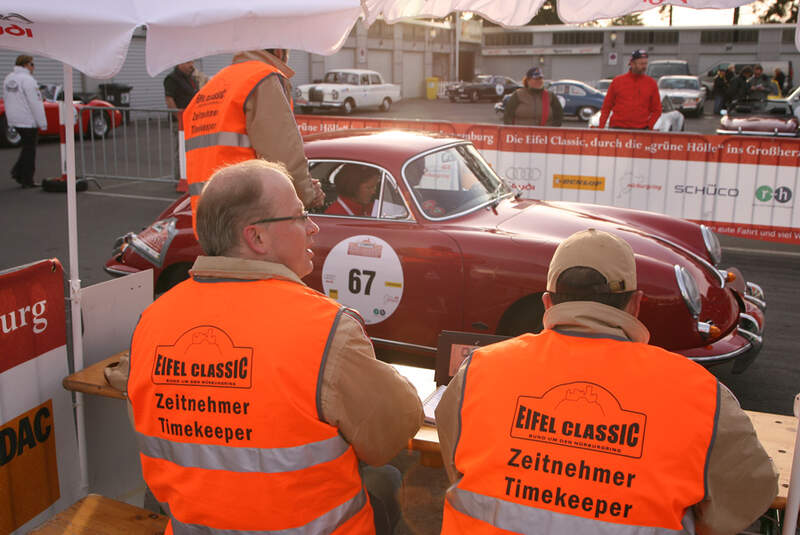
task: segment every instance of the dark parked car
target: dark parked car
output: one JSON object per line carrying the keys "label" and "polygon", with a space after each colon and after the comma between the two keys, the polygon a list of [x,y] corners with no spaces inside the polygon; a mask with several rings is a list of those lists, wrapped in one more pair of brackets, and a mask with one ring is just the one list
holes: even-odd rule
{"label": "dark parked car", "polygon": [[550,83],[548,89],[554,94],[564,99],[564,116],[572,115],[583,121],[588,121],[593,114],[602,108],[603,101],[605,97],[604,93],[594,88],[583,82],[572,80],[561,80]]}
{"label": "dark parked car", "polygon": [[746,100],[734,101],[729,108],[721,118],[719,128],[715,131],[719,134],[733,134],[790,137],[800,137],[800,116],[800,87],[794,89],[786,99]]}
{"label": "dark parked car", "polygon": [[[706,365],[735,360],[734,371],[742,371],[761,350],[765,297],[758,286],[748,282],[736,268],[721,268],[721,245],[709,228],[665,215],[605,206],[520,199],[468,140],[416,132],[366,129],[315,134],[304,139],[312,177],[319,179],[326,194],[325,206],[315,210],[314,221],[321,227],[313,242],[314,271],[305,278],[307,285],[360,312],[376,348],[433,356],[442,329],[511,335],[541,330],[547,266],[558,243],[576,231],[592,226],[621,236],[634,248],[644,298],[639,317],[651,332],[651,343],[675,351]],[[152,268],[157,289],[163,290],[188,276],[188,269],[201,251],[193,233],[189,197],[179,198],[144,230],[121,237],[105,269],[119,276]],[[380,181],[374,191],[370,216],[346,215],[331,209],[339,200],[336,178],[364,165],[378,172]]]}
{"label": "dark parked car", "polygon": [[454,102],[458,99],[468,99],[473,102],[477,102],[482,99],[500,100],[505,95],[512,93],[522,85],[520,83],[506,76],[486,75],[478,75],[472,82],[461,82],[448,86],[446,92],[450,101]]}

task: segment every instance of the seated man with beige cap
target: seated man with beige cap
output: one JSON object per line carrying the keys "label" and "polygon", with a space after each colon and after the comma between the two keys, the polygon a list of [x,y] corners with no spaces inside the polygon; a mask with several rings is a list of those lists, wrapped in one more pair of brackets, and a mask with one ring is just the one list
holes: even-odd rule
{"label": "seated man with beige cap", "polygon": [[442,533],[696,533],[733,534],[745,528],[767,509],[777,492],[777,474],[734,395],[703,367],[675,353],[647,344],[650,334],[637,317],[643,293],[637,287],[635,256],[629,244],[613,234],[591,229],[575,233],[557,247],[549,266],[542,333],[524,335],[475,350],[450,383],[435,413],[446,471],[453,484],[446,494]]}

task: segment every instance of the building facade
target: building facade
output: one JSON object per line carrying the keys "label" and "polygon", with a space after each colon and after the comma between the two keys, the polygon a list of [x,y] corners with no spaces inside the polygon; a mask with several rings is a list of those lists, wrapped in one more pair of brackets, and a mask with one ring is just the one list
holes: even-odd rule
{"label": "building facade", "polygon": [[[790,24],[738,26],[690,27],[617,26],[613,27],[534,26],[511,28],[482,26],[479,20],[460,20],[450,17],[442,21],[417,21],[388,24],[379,20],[369,27],[359,21],[338,53],[328,56],[291,50],[289,63],[296,72],[292,82],[298,86],[321,78],[331,68],[364,68],[379,71],[386,81],[401,85],[403,99],[424,97],[426,78],[434,76],[442,80],[471,79],[477,73],[505,75],[519,80],[531,66],[540,66],[548,79],[575,79],[587,81],[613,77],[626,71],[630,53],[636,49],[647,49],[651,59],[683,59],[688,61],[692,73],[701,74],[720,62],[791,62],[795,70],[800,69],[800,54],[794,44],[795,26]],[[150,78],[145,67],[145,31],[135,32],[122,70],[112,80],[95,80],[75,71],[73,81],[75,92],[97,92],[99,84],[113,82],[132,86],[130,101],[132,108],[164,108],[163,80],[169,70]],[[62,83],[62,68],[60,62],[37,56],[35,76],[40,83]],[[212,75],[231,63],[232,54],[223,54],[196,59],[196,64],[205,74]],[[0,49],[0,72],[10,72],[18,52]],[[795,85],[800,79],[799,71],[794,77]]]}

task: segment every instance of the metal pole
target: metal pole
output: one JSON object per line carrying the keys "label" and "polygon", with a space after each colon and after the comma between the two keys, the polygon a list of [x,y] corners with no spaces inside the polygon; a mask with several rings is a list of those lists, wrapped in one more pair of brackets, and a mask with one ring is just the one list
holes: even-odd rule
{"label": "metal pole", "polygon": [[460,12],[456,11],[454,14],[455,19],[455,81],[458,82],[460,81],[459,56],[459,44],[461,28],[461,17]]}
{"label": "metal pole", "polygon": [[[70,294],[73,356],[74,367],[76,371],[84,369],[82,334],[81,299],[81,282],[79,276],[77,229],[76,184],[74,128],[74,114],[71,108],[73,100],[73,82],[72,69],[71,65],[63,64],[64,88],[64,102],[61,108],[65,131],[66,145],[67,203],[68,219],[69,265],[70,276],[69,285]],[[81,495],[88,495],[88,470],[83,393],[76,393],[76,411],[79,454],[81,473]]]}

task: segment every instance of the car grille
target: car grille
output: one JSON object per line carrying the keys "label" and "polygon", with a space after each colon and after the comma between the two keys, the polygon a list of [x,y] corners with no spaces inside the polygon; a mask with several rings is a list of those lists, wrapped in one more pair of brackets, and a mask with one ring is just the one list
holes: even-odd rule
{"label": "car grille", "polygon": [[670,99],[675,106],[681,106],[684,100],[684,98],[683,97],[675,96],[671,96]]}
{"label": "car grille", "polygon": [[322,90],[315,88],[312,87],[309,91],[309,100],[311,101],[318,102],[322,102],[324,99],[324,94]]}

